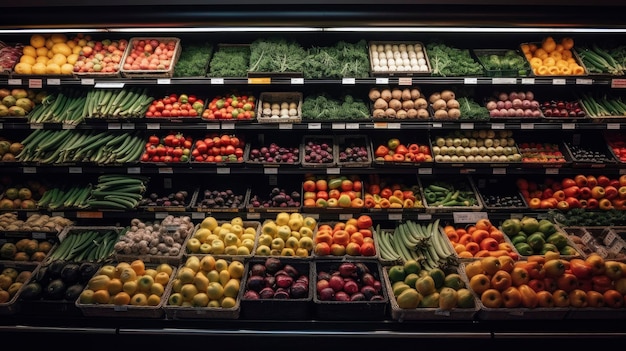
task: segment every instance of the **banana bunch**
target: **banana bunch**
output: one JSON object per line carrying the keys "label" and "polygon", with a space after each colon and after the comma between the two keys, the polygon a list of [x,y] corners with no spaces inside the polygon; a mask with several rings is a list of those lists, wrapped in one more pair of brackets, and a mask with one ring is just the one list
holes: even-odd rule
{"label": "banana bunch", "polygon": [[136,208],[141,200],[146,189],[146,184],[148,178],[140,176],[119,175],[113,174],[106,174],[98,177],[98,182],[93,188],[89,197],[86,201],[87,208],[96,209],[107,209],[128,210]]}
{"label": "banana bunch", "polygon": [[397,225],[393,231],[388,231],[380,230],[379,225],[375,230],[374,235],[380,249],[380,257],[385,260],[392,260],[405,262],[411,260],[417,260],[425,269],[439,268],[457,264],[453,249],[446,243],[440,231],[439,224],[439,218],[434,221],[427,224],[421,224],[408,220]]}

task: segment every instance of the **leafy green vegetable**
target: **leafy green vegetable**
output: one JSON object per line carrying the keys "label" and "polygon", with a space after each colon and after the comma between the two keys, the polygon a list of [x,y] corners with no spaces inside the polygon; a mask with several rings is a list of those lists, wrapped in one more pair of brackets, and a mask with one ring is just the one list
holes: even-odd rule
{"label": "leafy green vegetable", "polygon": [[432,76],[458,76],[483,75],[484,71],[482,65],[472,58],[468,49],[461,49],[448,46],[442,43],[432,42],[427,45],[427,50],[432,70]]}
{"label": "leafy green vegetable", "polygon": [[181,45],[182,50],[179,59],[176,64],[173,72],[174,77],[185,77],[204,76],[206,75],[207,65],[213,51],[213,45],[208,43],[199,44]]}
{"label": "leafy green vegetable", "polygon": [[307,50],[307,58],[304,65],[304,77],[308,79],[333,78],[341,78],[345,77],[364,78],[369,76],[370,64],[366,41],[361,40],[355,43],[349,43],[344,41],[340,41],[333,46],[325,47],[313,47]]}
{"label": "leafy green vegetable", "polygon": [[482,106],[475,101],[466,97],[461,97],[456,99],[458,100],[461,113],[460,120],[488,120],[490,117],[488,109],[486,107]]}
{"label": "leafy green vegetable", "polygon": [[249,72],[302,72],[307,55],[305,49],[301,47],[298,43],[281,38],[271,38],[267,39],[258,39],[251,43],[250,49]]}
{"label": "leafy green vegetable", "polygon": [[363,101],[346,94],[341,99],[336,99],[325,93],[321,93],[318,95],[310,95],[305,98],[302,105],[302,111],[303,119],[314,120],[335,120],[342,119],[353,120],[369,118],[370,114],[368,105]]}
{"label": "leafy green vegetable", "polygon": [[248,71],[250,54],[250,47],[246,45],[238,46],[228,46],[220,46],[211,60],[208,76],[211,77],[245,77]]}
{"label": "leafy green vegetable", "polygon": [[626,224],[626,215],[625,211],[618,210],[614,209],[602,211],[593,211],[580,208],[577,208],[564,212],[553,210],[548,211],[548,219],[564,226],[622,226]]}
{"label": "leafy green vegetable", "polygon": [[528,74],[528,67],[527,60],[514,50],[506,50],[504,51],[478,54],[477,57],[486,70],[493,71],[510,71],[511,75],[518,76],[524,76]]}

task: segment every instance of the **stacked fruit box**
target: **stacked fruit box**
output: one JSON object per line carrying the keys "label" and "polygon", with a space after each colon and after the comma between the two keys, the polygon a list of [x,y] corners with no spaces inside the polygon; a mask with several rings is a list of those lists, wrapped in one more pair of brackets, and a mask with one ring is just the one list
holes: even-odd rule
{"label": "stacked fruit box", "polygon": [[300,92],[264,92],[260,94],[259,101],[257,105],[257,112],[256,114],[258,123],[300,123],[302,120],[302,114],[301,107],[303,98],[303,94]]}
{"label": "stacked fruit box", "polygon": [[123,77],[134,78],[169,78],[173,76],[174,68],[177,61],[180,56],[182,49],[179,38],[173,37],[134,37],[130,39],[121,62],[121,67],[120,71]]}
{"label": "stacked fruit box", "polygon": [[40,267],[39,262],[35,263],[25,262],[4,262],[0,262],[0,269],[2,273],[0,276],[0,282],[3,290],[0,293],[0,315],[10,315],[15,314],[21,311],[21,304],[18,300],[21,291],[25,289],[27,283],[31,278],[32,274]]}
{"label": "stacked fruit box", "polygon": [[[253,253],[257,246],[261,227],[261,223],[257,221],[244,221],[239,217],[235,217],[229,221],[215,221],[213,217],[206,217],[202,223],[197,224],[193,236],[187,241],[185,249],[185,256],[198,256],[201,260],[205,255],[210,255],[217,259],[221,258],[233,260],[247,261],[253,257]],[[208,224],[213,222],[215,226]]]}
{"label": "stacked fruit box", "polygon": [[470,177],[458,178],[443,177],[435,178],[430,178],[418,177],[418,181],[427,213],[435,213],[457,211],[481,211],[484,207],[480,200],[478,193],[474,184]]}

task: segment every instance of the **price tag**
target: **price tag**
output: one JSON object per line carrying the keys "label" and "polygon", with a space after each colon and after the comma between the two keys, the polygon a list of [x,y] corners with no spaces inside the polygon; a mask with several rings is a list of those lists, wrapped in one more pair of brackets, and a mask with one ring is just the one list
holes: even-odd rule
{"label": "price tag", "polygon": [[320,123],[309,123],[307,127],[310,130],[320,130],[322,126],[322,124]]}
{"label": "price tag", "polygon": [[158,123],[147,123],[146,125],[146,129],[152,130],[156,130],[160,129],[160,124]]}
{"label": "price tag", "polygon": [[591,85],[593,84],[593,80],[591,79],[576,78],[575,84],[580,85]]}
{"label": "price tag", "polygon": [[626,88],[626,79],[612,79],[611,82],[611,88]]}
{"label": "price tag", "polygon": [[432,215],[430,214],[418,214],[417,218],[419,219],[417,220],[430,220],[432,219]]}
{"label": "price tag", "polygon": [[135,127],[134,123],[122,123],[121,128],[121,129],[126,130],[134,130],[135,128]]}
{"label": "price tag", "polygon": [[436,309],[434,313],[435,315],[446,316],[450,316],[451,314],[450,310]]}
{"label": "price tag", "polygon": [[84,78],[82,79],[81,80],[81,85],[93,85],[95,84],[95,80],[92,78]]}
{"label": "price tag", "polygon": [[403,86],[412,85],[413,83],[412,78],[410,77],[402,77],[398,78],[398,85]]}
{"label": "price tag", "polygon": [[462,174],[468,174],[476,172],[476,169],[467,168],[465,169],[460,169],[459,173]]}
{"label": "price tag", "polygon": [[95,84],[94,88],[102,88],[119,89],[124,88],[124,85],[126,85],[122,82],[99,82]]}
{"label": "price tag", "polygon": [[260,219],[260,213],[247,213],[247,219],[252,220]]}
{"label": "price tag", "polygon": [[559,174],[559,168],[546,168],[545,170],[545,174],[555,175]]}
{"label": "price tag", "polygon": [[474,129],[474,124],[472,123],[461,123],[460,125],[460,129]]}
{"label": "price tag", "polygon": [[191,218],[193,219],[202,220],[206,217],[206,214],[202,212],[192,212],[191,214]]}
{"label": "price tag", "polygon": [[221,128],[225,130],[231,130],[235,129],[235,123],[233,122],[222,122],[221,124]]}
{"label": "price tag", "polygon": [[589,233],[587,232],[581,237],[581,241],[585,244],[587,244],[593,241],[595,241],[594,240],[593,236]]}
{"label": "price tag", "polygon": [[82,174],[82,167],[69,167],[69,173],[72,174]]}
{"label": "price tag", "polygon": [[535,78],[522,78],[521,83],[525,85],[534,85],[535,83]]}
{"label": "price tag", "polygon": [[360,129],[360,127],[359,123],[346,123],[346,129]]}
{"label": "price tag", "polygon": [[42,232],[32,232],[32,239],[35,239],[42,240],[46,239],[46,233]]}
{"label": "price tag", "polygon": [[279,174],[278,173],[278,167],[265,167],[264,170],[264,174],[269,175]]}
{"label": "price tag", "polygon": [[556,78],[552,80],[552,84],[555,85],[566,85],[566,79],[558,78],[558,79]]}
{"label": "price tag", "polygon": [[127,174],[140,174],[141,170],[140,167],[128,167],[127,170]]}
{"label": "price tag", "polygon": [[62,129],[67,130],[71,130],[76,129],[76,124],[72,124],[64,122],[62,125]]}
{"label": "price tag", "polygon": [[613,245],[609,247],[609,251],[614,254],[618,254],[619,253],[623,250],[624,246],[624,244],[622,241],[618,241],[613,244]]}
{"label": "price tag", "polygon": [[159,174],[173,174],[173,168],[169,167],[161,167],[163,168],[159,168],[158,171]]}
{"label": "price tag", "polygon": [[230,174],[230,168],[228,168],[220,167],[216,169],[216,173],[219,174]]}
{"label": "price tag", "polygon": [[76,214],[77,219],[78,218],[93,219],[102,219],[103,217],[103,212],[97,211],[78,211]]}
{"label": "price tag", "polygon": [[612,244],[617,238],[617,236],[614,231],[609,231],[604,237],[603,241],[604,245],[608,246]]}
{"label": "price tag", "polygon": [[522,213],[511,213],[510,216],[511,219],[522,219],[524,216],[524,214]]}
{"label": "price tag", "polygon": [[464,78],[464,84],[467,85],[474,85],[478,84],[478,79],[476,78]]}
{"label": "price tag", "polygon": [[443,124],[438,122],[434,122],[436,123],[432,123],[432,127],[435,128],[442,128]]}
{"label": "price tag", "polygon": [[271,84],[271,78],[269,77],[266,77],[262,78],[248,78],[248,84]]}
{"label": "price tag", "polygon": [[431,175],[432,173],[432,168],[418,168],[418,174],[423,175]]}
{"label": "price tag", "polygon": [[575,129],[576,127],[575,123],[563,123],[562,125],[562,129],[566,130],[566,129],[570,130],[568,129]]}
{"label": "price tag", "polygon": [[157,79],[157,84],[160,84],[167,85],[171,84],[171,79],[167,78],[161,78]]}
{"label": "price tag", "polygon": [[118,129],[117,130],[121,129],[121,123],[109,123],[107,127],[110,130],[114,130]]}
{"label": "price tag", "polygon": [[23,173],[26,174],[36,174],[37,172],[37,168],[35,167],[23,167]]}
{"label": "price tag", "polygon": [[356,84],[356,82],[355,78],[342,78],[342,84],[345,85],[352,85]]}
{"label": "price tag", "polygon": [[332,168],[327,168],[326,171],[327,174],[340,174],[340,168],[334,167],[330,167]]}
{"label": "price tag", "polygon": [[44,127],[43,123],[31,123],[30,125],[30,129],[44,129]]}
{"label": "price tag", "polygon": [[376,78],[375,83],[378,84],[384,85],[389,84],[389,79],[387,78]]}
{"label": "price tag", "polygon": [[28,87],[32,89],[38,89],[42,88],[43,84],[43,83],[42,79],[29,79],[28,83]]}
{"label": "price tag", "polygon": [[50,214],[52,214],[52,216],[65,217],[64,212],[60,211],[54,211]]}
{"label": "price tag", "polygon": [[46,83],[49,86],[56,86],[61,85],[61,80],[58,78],[47,78]]}
{"label": "price tag", "polygon": [[339,220],[344,221],[346,221],[354,217],[353,216],[352,214],[339,214]]}
{"label": "price tag", "polygon": [[279,129],[282,130],[292,130],[293,128],[293,124],[291,123],[279,123]]}
{"label": "price tag", "polygon": [[520,126],[521,129],[534,129],[534,123],[521,123]]}
{"label": "price tag", "polygon": [[374,124],[374,128],[377,129],[386,129],[387,127],[387,123],[385,122],[375,122]]}
{"label": "price tag", "polygon": [[621,128],[621,124],[619,123],[607,123],[606,125],[607,129],[612,130],[619,130]]}
{"label": "price tag", "polygon": [[388,214],[388,220],[393,220],[397,221],[402,220],[402,214],[400,213],[392,213]]}
{"label": "price tag", "polygon": [[341,130],[345,129],[345,123],[332,123],[332,126],[331,126],[333,130],[337,129]]}
{"label": "price tag", "polygon": [[492,123],[492,126],[491,124],[492,129],[496,130],[500,130],[505,129],[505,124],[503,123]]}
{"label": "price tag", "polygon": [[8,79],[8,85],[22,85],[22,80],[20,79]]}
{"label": "price tag", "polygon": [[516,84],[517,82],[516,78],[492,78],[492,84],[498,84],[509,85]]}
{"label": "price tag", "polygon": [[506,174],[506,168],[493,168],[492,173],[492,174],[497,175],[502,175]]}
{"label": "price tag", "polygon": [[210,84],[215,85],[223,85],[224,83],[224,79],[222,78],[211,78],[210,80]]}
{"label": "price tag", "polygon": [[158,219],[163,219],[167,217],[168,213],[166,212],[156,212],[155,214],[155,218]]}
{"label": "price tag", "polygon": [[300,85],[304,84],[304,78],[291,78],[291,84],[294,85]]}
{"label": "price tag", "polygon": [[455,223],[474,223],[478,221],[480,219],[486,219],[487,217],[487,213],[485,212],[453,212],[453,218]]}
{"label": "price tag", "polygon": [[399,123],[388,123],[387,125],[387,129],[401,129],[401,124]]}

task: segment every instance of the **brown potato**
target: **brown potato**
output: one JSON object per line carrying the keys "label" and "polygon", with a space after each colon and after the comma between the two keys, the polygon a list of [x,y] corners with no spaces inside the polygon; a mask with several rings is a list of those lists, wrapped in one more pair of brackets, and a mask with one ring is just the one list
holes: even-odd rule
{"label": "brown potato", "polygon": [[391,100],[392,96],[391,91],[389,89],[385,89],[381,91],[381,97],[384,101],[389,102]]}
{"label": "brown potato", "polygon": [[377,109],[383,109],[383,110],[388,108],[388,103],[383,98],[379,98],[375,101],[374,106],[374,108]]}
{"label": "brown potato", "polygon": [[369,92],[369,97],[370,101],[374,102],[375,101],[381,97],[381,92],[376,88],[372,88]]}

